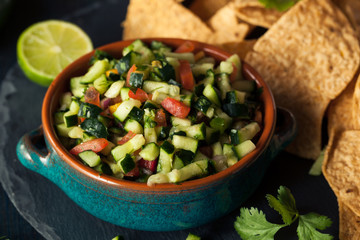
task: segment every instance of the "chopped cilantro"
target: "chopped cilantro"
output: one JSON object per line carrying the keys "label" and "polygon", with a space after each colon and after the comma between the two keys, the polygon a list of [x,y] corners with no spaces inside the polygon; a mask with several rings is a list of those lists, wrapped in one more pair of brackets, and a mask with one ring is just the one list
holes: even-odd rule
{"label": "chopped cilantro", "polygon": [[235,229],[243,240],[261,239],[268,240],[273,240],[275,235],[281,228],[293,224],[298,218],[297,234],[300,240],[329,240],[333,238],[331,235],[319,232],[318,230],[324,230],[332,224],[332,222],[328,217],[320,215],[316,213],[309,213],[304,215],[300,215],[298,209],[297,211],[295,200],[289,189],[283,186],[280,186],[277,198],[269,194],[266,195],[269,205],[281,215],[284,224],[275,224],[267,221],[265,215],[262,211],[255,208],[248,209],[244,208],[240,208],[240,215],[237,219],[234,224]]}
{"label": "chopped cilantro", "polygon": [[271,8],[275,9],[279,11],[285,11],[289,9],[291,7],[297,2],[300,0],[259,0],[259,2],[265,6],[267,8]]}

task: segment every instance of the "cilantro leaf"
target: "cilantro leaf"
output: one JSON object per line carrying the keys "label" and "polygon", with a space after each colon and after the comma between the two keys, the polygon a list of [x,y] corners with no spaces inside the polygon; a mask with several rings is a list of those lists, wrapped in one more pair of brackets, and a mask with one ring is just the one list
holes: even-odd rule
{"label": "cilantro leaf", "polygon": [[279,11],[285,11],[287,10],[295,4],[299,0],[259,0],[259,2],[265,6],[267,8],[271,8],[275,9]]}
{"label": "cilantro leaf", "polygon": [[234,226],[236,230],[242,239],[251,240],[259,239],[266,240],[273,240],[276,233],[279,229],[286,225],[275,224],[271,223],[266,220],[265,215],[262,211],[255,208],[248,209],[246,208],[240,208],[240,215],[235,222]]}
{"label": "cilantro leaf", "polygon": [[292,223],[297,219],[298,215],[298,209],[297,211],[295,200],[289,189],[283,186],[279,186],[281,187],[278,190],[278,194],[277,199],[273,196],[269,194],[266,195],[266,197],[270,206],[271,207],[278,212],[282,217],[283,221],[286,225],[290,225]]}
{"label": "cilantro leaf", "polygon": [[317,229],[322,230],[326,229],[327,227],[331,226],[332,222],[328,217],[320,215],[316,213],[309,213],[305,215],[300,215],[299,220],[299,224],[297,229],[297,233],[299,238],[299,240],[329,240],[334,238],[330,235],[319,232]]}

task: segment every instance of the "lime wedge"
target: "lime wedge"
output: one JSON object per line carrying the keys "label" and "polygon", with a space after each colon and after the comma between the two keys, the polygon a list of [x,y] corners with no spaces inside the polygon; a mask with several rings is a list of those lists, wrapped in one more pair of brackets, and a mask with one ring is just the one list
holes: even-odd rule
{"label": "lime wedge", "polygon": [[22,32],[17,43],[17,60],[22,70],[29,79],[43,86],[49,86],[55,77],[70,63],[79,57],[91,51],[93,47],[91,40],[87,34],[80,28],[78,26],[68,22],[57,20],[46,20],[32,25]]}

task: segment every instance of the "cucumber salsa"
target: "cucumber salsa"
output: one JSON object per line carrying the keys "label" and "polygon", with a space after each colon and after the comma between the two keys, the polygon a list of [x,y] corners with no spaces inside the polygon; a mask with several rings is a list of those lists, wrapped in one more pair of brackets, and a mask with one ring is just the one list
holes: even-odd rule
{"label": "cucumber salsa", "polygon": [[117,59],[102,50],[96,50],[90,61],[90,67],[84,75],[71,78],[69,91],[62,94],[58,110],[54,114],[55,129],[62,143],[79,161],[98,172],[112,177],[147,183],[150,186],[161,183],[177,183],[214,174],[233,165],[255,149],[255,145],[262,127],[262,105],[259,99],[261,88],[257,88],[255,80],[243,79],[241,61],[237,55],[233,55],[224,61],[218,62],[201,51],[196,51],[192,42],[187,41],[176,49],[157,41],[146,44],[140,40],[136,40],[122,50],[122,57]]}

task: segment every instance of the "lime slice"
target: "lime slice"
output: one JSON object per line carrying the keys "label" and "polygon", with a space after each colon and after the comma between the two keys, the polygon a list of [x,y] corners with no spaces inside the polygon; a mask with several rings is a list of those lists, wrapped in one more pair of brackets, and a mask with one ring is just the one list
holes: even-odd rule
{"label": "lime slice", "polygon": [[31,80],[43,86],[49,86],[55,77],[70,63],[79,57],[89,52],[94,48],[88,35],[81,29],[77,26],[68,22],[57,20],[48,20],[34,24],[27,28],[20,36],[17,43],[17,57],[19,65],[27,77]]}

